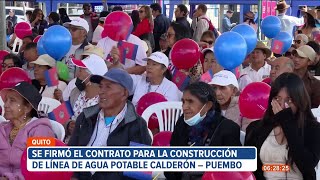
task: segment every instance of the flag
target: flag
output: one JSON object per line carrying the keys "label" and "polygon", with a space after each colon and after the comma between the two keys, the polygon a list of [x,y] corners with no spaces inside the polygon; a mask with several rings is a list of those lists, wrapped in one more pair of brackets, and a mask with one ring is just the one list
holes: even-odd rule
{"label": "flag", "polygon": [[120,54],[120,62],[123,64],[125,64],[125,60],[126,58],[128,59],[135,60],[136,58],[138,47],[138,45],[124,41],[119,41],[118,43],[118,47]]}
{"label": "flag", "polygon": [[50,69],[46,71],[45,72],[45,79],[47,83],[48,88],[49,87],[56,86],[59,84],[58,73],[57,75],[57,70],[55,67]]}
{"label": "flag", "polygon": [[207,83],[211,82],[211,81],[213,77],[213,73],[212,69],[210,69],[200,77],[200,81]]}
{"label": "flag", "polygon": [[[148,172],[142,171],[138,172],[136,171],[132,172],[128,171],[129,172],[123,172],[124,176],[125,176],[136,179],[141,180],[151,180],[152,178],[152,172]],[[134,142],[130,141],[130,146],[148,146],[144,144],[141,144]]]}
{"label": "flag", "polygon": [[71,105],[69,101],[66,101],[63,103],[51,112],[49,113],[48,114],[49,119],[54,120],[62,124],[63,124],[69,120],[73,114],[73,109],[72,111]]}
{"label": "flag", "polygon": [[272,52],[276,53],[277,54],[283,54],[282,49],[283,51],[283,42],[279,40],[273,40],[272,45]]}
{"label": "flag", "polygon": [[172,82],[174,82],[177,86],[179,89],[179,90],[183,91],[189,83],[190,79],[190,77],[186,75],[182,72],[181,72],[177,69],[176,69],[173,74]]}

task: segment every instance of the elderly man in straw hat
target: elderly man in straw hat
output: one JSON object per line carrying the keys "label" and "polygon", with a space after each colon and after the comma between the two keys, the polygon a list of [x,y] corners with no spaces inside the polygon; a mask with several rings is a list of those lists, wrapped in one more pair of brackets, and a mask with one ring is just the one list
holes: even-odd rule
{"label": "elderly man in straw hat", "polygon": [[[304,24],[304,20],[303,17],[299,18],[292,16],[290,16],[286,15],[287,9],[291,6],[287,5],[286,1],[282,0],[280,0],[277,4],[275,9],[278,11],[278,18],[280,19],[281,23],[281,31],[283,31],[287,32],[291,35],[293,35],[293,30],[294,26],[300,26]],[[307,10],[307,7],[303,7],[305,8],[299,9],[304,12]]]}
{"label": "elderly man in straw hat", "polygon": [[251,64],[242,71],[241,74],[239,81],[240,89],[242,91],[244,87],[252,82],[257,82],[261,81],[265,78],[269,77],[270,73],[271,67],[266,61],[271,55],[271,50],[268,48],[266,46],[263,42],[259,41],[257,44],[256,48],[254,50],[251,54],[251,58],[252,58]]}

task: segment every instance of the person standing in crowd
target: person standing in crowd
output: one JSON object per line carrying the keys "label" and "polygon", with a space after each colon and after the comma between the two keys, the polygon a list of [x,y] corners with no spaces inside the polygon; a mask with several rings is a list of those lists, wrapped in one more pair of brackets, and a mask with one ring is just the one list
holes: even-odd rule
{"label": "person standing in crowd", "polygon": [[9,54],[5,56],[4,56],[2,64],[2,72],[3,72],[8,69],[13,67],[17,67],[22,68],[21,59],[20,60],[19,56],[13,54]]}
{"label": "person standing in crowd", "polygon": [[[245,146],[255,146],[257,149],[257,155],[258,159],[257,164],[257,171],[254,172],[256,179],[316,179],[316,175],[315,168],[318,163],[320,155],[320,144],[317,142],[320,137],[320,125],[311,112],[311,103],[303,82],[298,76],[292,73],[284,73],[279,76],[272,85],[268,103],[268,107],[262,119],[251,123],[247,128],[245,140]],[[290,171],[286,172],[262,172],[262,166],[266,164],[282,164],[290,166]]]}
{"label": "person standing in crowd", "polygon": [[277,77],[286,72],[292,73],[294,70],[294,65],[293,60],[287,57],[280,57],[271,62],[271,67],[270,74],[271,84],[275,81]]}
{"label": "person standing in crowd", "polygon": [[202,50],[202,53],[204,57],[203,68],[203,73],[207,72],[208,70],[212,70],[213,74],[215,74],[223,70],[224,68],[218,64],[218,63],[214,55],[214,51],[212,46],[211,48],[206,48]]}
{"label": "person standing in crowd", "polygon": [[67,14],[66,9],[64,8],[59,8],[60,22],[61,26],[62,25],[67,22],[71,22],[71,21],[68,15]]}
{"label": "person standing in crowd", "polygon": [[119,11],[123,11],[123,10],[122,6],[115,6],[112,8],[112,12]]}
{"label": "person standing in crowd", "polygon": [[166,40],[166,34],[162,34],[160,38],[159,44],[160,46],[160,52],[162,52],[168,57],[169,57],[170,49],[168,45],[168,42]]}
{"label": "person standing in crowd", "polygon": [[297,49],[298,48],[302,46],[307,44],[309,40],[307,36],[304,34],[297,34],[295,38],[294,43]]}
{"label": "person standing in crowd", "polygon": [[304,34],[310,39],[308,40],[313,40],[314,37],[312,36],[315,34],[320,34],[320,32],[318,28],[316,26],[316,14],[315,10],[309,10],[305,12],[303,16],[304,21],[304,25],[300,28],[298,29],[301,30],[302,34]]}
{"label": "person standing in crowd", "polygon": [[308,45],[313,48],[313,50],[317,53],[316,58],[313,64],[308,66],[308,70],[310,71],[311,75],[318,76],[320,76],[320,44],[319,44],[314,41],[310,41],[305,45]]}
{"label": "person standing in crowd", "polygon": [[190,24],[187,19],[189,12],[187,8],[184,4],[179,4],[175,10],[175,14],[176,22],[183,25],[186,28],[190,34],[189,36],[191,37],[192,35],[192,29]]}
{"label": "person standing in crowd", "polygon": [[294,44],[290,45],[292,46],[286,51],[288,52],[285,52],[284,56],[290,58],[292,60],[293,59],[292,52],[295,48],[296,50],[296,45]]}
{"label": "person standing in crowd", "polygon": [[233,27],[237,24],[235,23],[231,23],[230,19],[233,15],[234,11],[230,10],[228,10],[225,15],[222,22],[222,32],[227,32],[231,30],[232,28]]}
{"label": "person standing in crowd", "polygon": [[[203,82],[196,82],[191,84],[183,91],[182,104],[183,115],[178,119],[171,137],[170,146],[241,146],[240,137],[240,128],[237,124],[221,115],[220,105],[217,102],[212,88],[207,84]],[[195,179],[201,179],[203,172],[196,173],[196,172],[191,173],[185,172],[165,172],[165,175],[168,180]]]}
{"label": "person standing in crowd", "polygon": [[320,93],[319,89],[320,85],[320,81],[313,76],[312,76],[308,70],[308,66],[312,64],[315,60],[316,58],[316,54],[314,50],[309,46],[305,45],[300,47],[295,50],[293,50],[293,54],[294,58],[293,59],[295,67],[294,68],[294,73],[298,75],[303,81],[306,89],[309,95],[311,100],[311,104],[312,108],[317,108],[320,104]]}
{"label": "person standing in crowd", "polygon": [[26,22],[31,23],[32,12],[33,11],[30,10],[26,11]]}
{"label": "person standing in crowd", "polygon": [[23,54],[24,58],[26,61],[26,62],[22,67],[28,74],[31,80],[35,78],[34,73],[34,65],[30,63],[38,59],[39,56],[37,50],[37,44],[32,42],[33,43],[29,43],[26,47]]}
{"label": "person standing in crowd", "polygon": [[76,69],[74,65],[73,65],[71,61],[73,58],[78,59],[80,59],[84,49],[84,47],[88,45],[87,36],[87,35],[89,31],[89,25],[86,20],[85,20],[81,18],[75,18],[70,22],[68,22],[63,25],[68,28],[71,34],[72,38],[72,45],[69,51],[63,59],[62,61],[68,66],[69,70],[69,76],[70,80],[74,78],[75,76]]}
{"label": "person standing in crowd", "polygon": [[[134,107],[131,102],[127,100],[130,94],[132,94],[133,88],[133,82],[131,77],[126,71],[116,68],[110,69],[104,76],[95,75],[90,78],[91,82],[100,84],[99,98],[99,104],[85,109],[83,111],[77,118],[74,132],[68,144],[70,146],[129,146],[130,142],[134,142],[142,144],[151,145],[151,138],[148,131],[146,121],[139,116],[137,114]],[[75,172],[72,177],[79,179],[123,179],[123,172]]]}
{"label": "person standing in crowd", "polygon": [[74,120],[70,120],[68,121],[64,124],[65,132],[65,137],[63,141],[65,144],[69,144],[68,143],[72,135],[74,130],[75,124],[76,121]]}
{"label": "person standing in crowd", "polygon": [[92,44],[95,45],[99,42],[98,41],[102,39],[102,36],[101,35],[104,29],[104,22],[106,18],[106,16],[110,13],[107,11],[102,11],[99,16],[99,24],[95,29],[93,33]]}
{"label": "person standing in crowd", "polygon": [[48,25],[47,21],[45,20],[44,19],[43,11],[40,9],[35,9],[32,14],[31,21],[30,19],[31,25],[31,26],[38,35],[42,35],[44,34],[44,30],[47,29]]}
{"label": "person standing in crowd", "polygon": [[138,24],[140,23],[139,12],[138,10],[133,10],[130,16],[131,16],[131,17],[133,24],[133,31],[132,29],[133,33],[137,27]]}
{"label": "person standing in crowd", "polygon": [[97,17],[96,13],[92,12],[92,9],[91,4],[87,3],[83,4],[83,10],[84,14],[83,14],[79,17],[82,18],[86,20],[89,26],[89,30],[87,32],[87,41],[90,42],[92,41],[93,33],[93,32],[96,28],[98,26],[99,20],[98,15]]}
{"label": "person standing in crowd", "polygon": [[[287,5],[287,4],[285,0],[282,0],[278,2],[275,9],[278,11],[278,18],[280,19],[281,23],[281,31],[283,31],[289,33],[292,37],[293,35],[293,30],[295,26],[301,26],[304,24],[304,20],[303,17],[299,18],[292,16],[290,16],[286,15],[287,9],[291,6]],[[306,11],[307,6],[302,9],[299,10],[303,11]]]}
{"label": "person standing in crowd", "polygon": [[152,14],[154,18],[154,27],[153,31],[155,46],[154,51],[158,51],[160,50],[159,41],[162,34],[166,33],[170,25],[170,20],[165,16],[167,15],[162,14],[162,9],[159,3],[154,3],[150,5],[150,7],[152,10]]}
{"label": "person standing in crowd", "polygon": [[10,8],[9,13],[6,19],[6,20],[11,21],[14,27],[17,23],[17,19],[18,19],[16,15],[15,16],[15,12],[12,8],[11,10]]}
{"label": "person standing in crowd", "polygon": [[153,23],[151,8],[148,6],[141,6],[139,10],[139,16],[140,22],[137,26],[135,30],[135,31],[132,32],[132,34],[138,37],[142,40],[148,40],[150,43],[153,50],[155,47],[155,43],[153,34],[154,22]]}
{"label": "person standing in crowd", "polygon": [[193,15],[192,27],[193,31],[193,35],[192,39],[196,41],[197,42],[199,42],[202,35],[205,31],[209,30],[209,24],[210,20],[209,19],[206,15],[207,10],[207,6],[203,4],[199,4],[194,14]]}
{"label": "person standing in crowd", "polygon": [[60,25],[59,21],[60,19],[59,14],[55,12],[51,12],[48,17],[49,28],[50,27],[56,25]]}
{"label": "person standing in crowd", "polygon": [[245,12],[244,19],[244,24],[246,24],[250,26],[257,32],[257,27],[258,29],[257,25],[254,20],[255,18],[255,14],[253,12],[249,11],[246,13]]}
{"label": "person standing in crowd", "polygon": [[1,96],[4,102],[4,116],[8,121],[0,123],[0,171],[0,179],[4,180],[19,179],[25,179],[20,168],[21,166],[21,158],[23,151],[27,148],[26,143],[28,138],[33,137],[48,137],[54,138],[54,134],[51,127],[50,120],[46,118],[39,118],[37,110],[40,102],[42,98],[35,87],[26,82],[22,82],[11,88],[1,90]]}

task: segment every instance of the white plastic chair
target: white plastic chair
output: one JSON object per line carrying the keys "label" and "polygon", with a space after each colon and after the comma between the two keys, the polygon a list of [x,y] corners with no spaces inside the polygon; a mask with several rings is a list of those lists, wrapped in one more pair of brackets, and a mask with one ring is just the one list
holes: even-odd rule
{"label": "white plastic chair", "polygon": [[4,111],[5,113],[4,108],[4,103],[1,97],[0,96],[0,100],[1,112],[1,116],[4,116]]}
{"label": "white plastic chair", "polygon": [[317,108],[315,108],[311,109],[312,112],[315,117],[317,118],[318,122],[320,122],[320,106]]}
{"label": "white plastic chair", "polygon": [[58,100],[46,97],[42,97],[42,99],[39,104],[38,107],[38,111],[44,114],[45,115],[46,115],[51,112],[60,105],[61,105],[61,104]]}
{"label": "white plastic chair", "polygon": [[152,132],[148,127],[148,131],[152,141],[151,140],[151,145],[153,142],[153,136]]}
{"label": "white plastic chair", "polygon": [[65,134],[65,130],[63,126],[63,125],[56,121],[52,120],[50,120],[50,124],[51,122],[52,129],[55,134],[57,138],[58,139],[62,141],[64,140]]}
{"label": "white plastic chair", "polygon": [[240,131],[240,141],[243,147],[243,145],[244,145],[246,133],[244,131]]}
{"label": "white plastic chair", "polygon": [[8,122],[7,121],[3,116],[0,116],[0,123],[4,122]]}
{"label": "white plastic chair", "polygon": [[154,104],[148,107],[142,114],[142,118],[146,120],[148,125],[148,121],[151,116],[151,115],[155,113],[158,119],[159,127],[159,131],[169,131],[173,132],[175,125],[177,121],[182,114],[182,102],[174,102],[170,101],[172,102],[162,102]]}

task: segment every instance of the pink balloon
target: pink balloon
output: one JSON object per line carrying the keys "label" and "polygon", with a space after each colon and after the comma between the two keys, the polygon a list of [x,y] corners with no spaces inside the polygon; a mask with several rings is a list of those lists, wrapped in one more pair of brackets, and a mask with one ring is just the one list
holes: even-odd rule
{"label": "pink balloon", "polygon": [[238,80],[240,77],[240,73],[239,68],[240,67],[235,68],[235,75]]}
{"label": "pink balloon", "polygon": [[21,22],[15,25],[17,26],[14,27],[14,31],[17,37],[21,39],[22,39],[27,36],[32,35],[32,29],[30,24],[26,22]]}
{"label": "pink balloon", "polygon": [[269,77],[264,79],[261,81],[269,85],[271,84],[271,78]]}
{"label": "pink balloon", "polygon": [[131,17],[126,13],[121,11],[116,11],[111,13],[106,17],[104,25],[104,33],[102,33],[102,37],[108,36],[110,38],[115,41],[127,40],[127,39],[131,33],[133,28],[133,25]]}
{"label": "pink balloon", "polygon": [[33,41],[34,43],[38,43],[38,42],[42,36],[43,35],[38,35]]}
{"label": "pink balloon", "polygon": [[258,119],[262,118],[268,106],[268,101],[271,88],[269,85],[263,82],[253,82],[246,86],[239,96],[239,108],[241,113],[243,117],[246,117],[250,119]]}
{"label": "pink balloon", "polygon": [[163,131],[161,132],[160,132],[154,136],[153,141],[152,147],[153,146],[170,146],[170,142],[172,134],[172,132],[168,131]]}
{"label": "pink balloon", "polygon": [[165,97],[161,94],[154,92],[150,92],[141,97],[137,104],[136,110],[139,115],[141,116],[145,109],[152,105],[160,102],[164,102],[167,101]]}
{"label": "pink balloon", "polygon": [[30,83],[31,85],[31,80],[28,75],[26,71],[21,68],[15,67],[11,68],[10,68],[3,72],[0,77],[0,89],[6,88],[10,88],[15,86],[17,84],[24,81]]}
{"label": "pink balloon", "polygon": [[[25,149],[22,155],[21,160],[21,171],[25,179],[26,180],[70,180],[73,174],[72,172],[31,172],[27,170],[27,149]],[[61,141],[57,139],[55,139],[56,143],[55,141],[56,146],[68,146],[65,144]]]}
{"label": "pink balloon", "polygon": [[255,176],[250,172],[207,172],[202,176],[202,180],[225,180],[229,179],[236,180],[256,180]]}
{"label": "pink balloon", "polygon": [[197,63],[200,58],[200,49],[198,45],[195,41],[191,39],[186,38],[176,42],[173,46],[171,52],[171,58],[173,65],[179,69],[189,69],[191,68]]}

